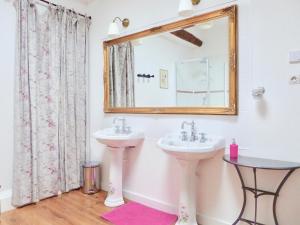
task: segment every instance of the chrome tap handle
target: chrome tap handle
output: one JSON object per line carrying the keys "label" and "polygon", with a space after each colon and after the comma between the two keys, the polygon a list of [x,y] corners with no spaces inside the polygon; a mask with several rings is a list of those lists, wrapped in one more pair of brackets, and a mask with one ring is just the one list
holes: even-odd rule
{"label": "chrome tap handle", "polygon": [[131,133],[131,127],[130,126],[126,126],[126,128],[125,129],[127,134]]}
{"label": "chrome tap handle", "polygon": [[188,136],[186,131],[181,131],[181,140],[183,141],[187,141],[188,140]]}
{"label": "chrome tap handle", "polygon": [[[115,117],[113,120],[113,124],[115,124],[115,129],[117,133],[125,133],[126,131],[126,118],[124,117]],[[117,125],[117,121],[121,121],[121,126]]]}
{"label": "chrome tap handle", "polygon": [[191,134],[196,135],[196,130],[195,123],[193,120],[191,123]]}
{"label": "chrome tap handle", "polygon": [[185,125],[188,125],[192,127],[190,128],[195,128],[195,122],[193,121],[191,122],[183,121],[181,125],[181,127],[182,131],[185,127]]}
{"label": "chrome tap handle", "polygon": [[119,117],[114,117],[113,120],[113,124],[117,124],[115,123],[121,118]]}
{"label": "chrome tap handle", "polygon": [[182,121],[181,128],[183,130],[185,126],[185,124],[189,124],[185,121],[183,123]]}
{"label": "chrome tap handle", "polygon": [[182,131],[185,127],[185,125],[189,125],[191,128],[190,134],[190,138],[189,138],[191,142],[193,142],[197,140],[198,140],[198,138],[196,128],[195,121],[189,122],[184,121],[181,126]]}
{"label": "chrome tap handle", "polygon": [[126,130],[126,120],[127,119],[123,118],[121,119],[122,123],[121,122],[122,126],[121,125],[122,128],[122,132],[124,132],[125,134]]}
{"label": "chrome tap handle", "polygon": [[190,141],[193,142],[197,140],[198,140],[197,132],[195,124],[195,121],[192,121],[191,124],[191,134]]}
{"label": "chrome tap handle", "polygon": [[192,129],[195,129],[195,122],[194,119],[191,123]]}
{"label": "chrome tap handle", "polygon": [[117,125],[113,128],[115,128],[115,133],[119,134],[121,130],[120,131],[120,126]]}
{"label": "chrome tap handle", "polygon": [[207,141],[206,134],[207,133],[200,133],[201,138],[200,136],[200,142],[203,143]]}

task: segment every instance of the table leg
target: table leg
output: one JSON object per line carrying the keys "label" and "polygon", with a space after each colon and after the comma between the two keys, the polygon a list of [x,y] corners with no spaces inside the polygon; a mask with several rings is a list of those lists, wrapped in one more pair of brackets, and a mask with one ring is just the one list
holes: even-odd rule
{"label": "table leg", "polygon": [[254,182],[254,189],[255,205],[255,221],[254,219],[255,225],[257,224],[257,200],[258,196],[257,191],[257,179],[256,172],[256,168],[253,168]]}
{"label": "table leg", "polygon": [[246,198],[247,200],[246,195],[245,184],[239,168],[236,164],[235,167],[239,176],[240,181],[242,186],[243,194],[243,205],[240,213],[238,217],[234,223],[232,224],[234,225],[238,224],[238,223],[241,219],[243,215],[246,205]]}
{"label": "table leg", "polygon": [[273,204],[273,215],[275,223],[276,225],[280,224],[278,222],[276,211],[276,206],[278,197],[281,190],[283,186],[289,177],[295,170],[296,169],[291,169],[286,175],[281,182],[276,191],[276,193],[274,197]]}

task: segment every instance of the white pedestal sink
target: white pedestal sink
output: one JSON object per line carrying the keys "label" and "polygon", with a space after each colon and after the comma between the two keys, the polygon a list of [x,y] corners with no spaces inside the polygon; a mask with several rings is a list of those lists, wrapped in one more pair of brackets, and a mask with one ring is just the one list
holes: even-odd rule
{"label": "white pedestal sink", "polygon": [[192,142],[188,141],[182,141],[182,135],[175,133],[174,134],[170,134],[162,138],[158,142],[158,146],[168,154],[176,158],[181,168],[180,175],[180,191],[178,211],[178,220],[176,225],[197,225],[196,216],[196,189],[195,178],[196,170],[199,160],[202,160],[210,158],[216,155],[217,153],[225,148],[225,141],[223,138],[215,136],[207,136],[201,143],[198,139]]}
{"label": "white pedestal sink", "polygon": [[116,133],[114,128],[107,128],[97,132],[93,135],[97,141],[107,146],[110,151],[111,155],[110,171],[109,178],[109,188],[108,195],[104,203],[107,207],[116,207],[124,204],[122,189],[123,165],[123,154],[125,149],[129,147],[135,147],[141,143],[144,138],[144,134],[139,131],[132,131],[125,133]]}

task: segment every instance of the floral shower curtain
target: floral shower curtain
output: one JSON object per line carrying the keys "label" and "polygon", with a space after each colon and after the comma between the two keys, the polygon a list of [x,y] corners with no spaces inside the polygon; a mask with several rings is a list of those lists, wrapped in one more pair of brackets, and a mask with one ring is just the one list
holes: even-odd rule
{"label": "floral shower curtain", "polygon": [[85,160],[87,152],[88,128],[87,114],[88,94],[88,35],[90,22],[89,18],[82,17],[62,7],[48,6],[43,12],[38,12],[38,7],[27,0],[16,0],[14,3],[17,13],[16,73],[15,82],[15,123],[14,158],[13,205],[20,206],[27,204],[74,189],[80,187],[80,163]]}
{"label": "floral shower curtain", "polygon": [[135,107],[134,92],[134,50],[133,46],[131,42],[127,42],[120,44],[114,45],[110,47],[110,72],[109,70],[110,78],[110,93],[111,105],[114,107]]}

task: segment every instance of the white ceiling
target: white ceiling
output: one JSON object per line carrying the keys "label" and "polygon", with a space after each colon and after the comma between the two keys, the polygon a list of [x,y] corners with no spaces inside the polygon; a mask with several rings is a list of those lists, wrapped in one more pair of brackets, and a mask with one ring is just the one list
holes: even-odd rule
{"label": "white ceiling", "polygon": [[88,4],[96,0],[73,0],[75,1],[86,4]]}

